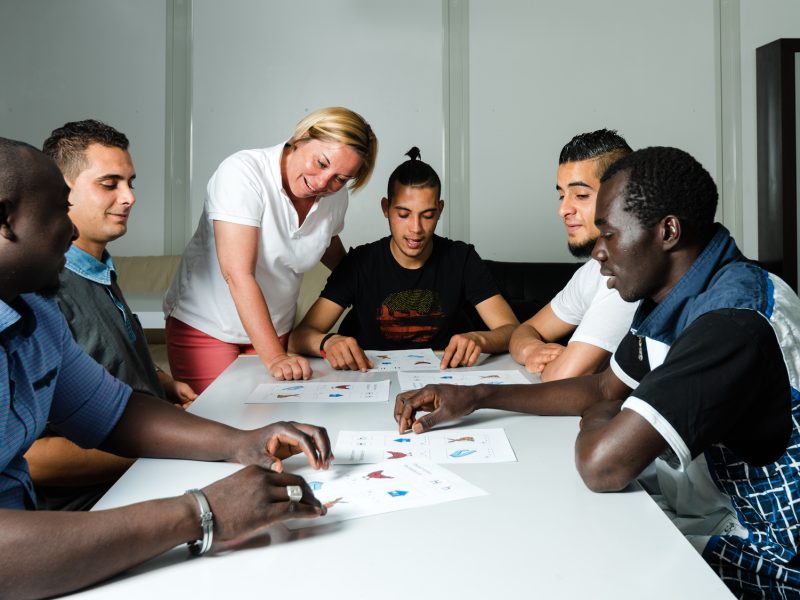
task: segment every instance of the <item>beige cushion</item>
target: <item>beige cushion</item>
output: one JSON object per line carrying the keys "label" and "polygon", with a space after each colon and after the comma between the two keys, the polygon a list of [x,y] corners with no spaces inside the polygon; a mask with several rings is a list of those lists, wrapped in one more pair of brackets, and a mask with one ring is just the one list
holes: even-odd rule
{"label": "beige cushion", "polygon": [[155,294],[163,297],[169,287],[174,277],[182,256],[168,255],[166,256],[157,256],[113,257],[114,264],[117,270],[119,287],[127,294]]}

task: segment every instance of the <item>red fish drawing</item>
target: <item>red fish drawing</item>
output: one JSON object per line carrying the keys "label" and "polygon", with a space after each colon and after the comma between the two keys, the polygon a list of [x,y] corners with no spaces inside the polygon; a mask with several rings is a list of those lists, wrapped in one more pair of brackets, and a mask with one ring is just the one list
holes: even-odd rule
{"label": "red fish drawing", "polygon": [[424,364],[424,365],[428,365],[432,364],[428,361],[417,361],[413,364],[415,365],[419,365]]}
{"label": "red fish drawing", "polygon": [[366,475],[366,479],[393,479],[394,477],[383,474],[383,470],[379,470],[370,473]]}
{"label": "red fish drawing", "polygon": [[346,389],[346,390],[351,388],[351,385],[345,384],[341,384],[343,385],[336,385],[335,388],[338,389]]}
{"label": "red fish drawing", "polygon": [[411,455],[406,453],[394,451],[387,450],[386,452],[389,454],[388,459],[399,459]]}
{"label": "red fish drawing", "polygon": [[461,437],[452,439],[448,438],[448,443],[459,442],[473,442],[475,441],[473,436],[463,436]]}
{"label": "red fish drawing", "polygon": [[496,374],[489,374],[491,375],[486,375],[479,377],[482,379],[488,379],[495,378],[499,378],[500,376]]}

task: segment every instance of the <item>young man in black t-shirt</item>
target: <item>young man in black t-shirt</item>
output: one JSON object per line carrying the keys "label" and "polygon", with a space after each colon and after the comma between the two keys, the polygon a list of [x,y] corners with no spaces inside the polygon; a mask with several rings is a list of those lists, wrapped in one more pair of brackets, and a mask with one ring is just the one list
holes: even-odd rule
{"label": "young man in black t-shirt", "polygon": [[[389,222],[391,236],[351,250],[331,275],[321,295],[291,335],[288,349],[302,354],[323,356],[337,369],[365,370],[372,366],[362,349],[390,350],[431,347],[444,350],[441,368],[473,365],[481,352],[506,352],[511,334],[518,323],[510,307],[501,295],[488,269],[471,245],[436,236],[434,231],[444,206],[440,196],[440,181],[434,170],[418,158],[418,150],[409,151],[411,159],[400,165],[390,177],[387,196],[382,199],[382,209]],[[457,327],[459,312],[468,304],[474,307],[490,330],[459,333]],[[352,306],[353,337],[327,333],[348,306]]]}

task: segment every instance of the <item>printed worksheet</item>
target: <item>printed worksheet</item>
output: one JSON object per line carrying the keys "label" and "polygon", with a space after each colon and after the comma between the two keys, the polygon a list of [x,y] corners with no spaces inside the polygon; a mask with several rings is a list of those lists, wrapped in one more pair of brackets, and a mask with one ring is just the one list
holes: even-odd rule
{"label": "printed worksheet", "polygon": [[313,526],[360,517],[435,504],[478,496],[486,495],[485,491],[469,483],[453,473],[432,462],[420,459],[404,459],[368,465],[332,465],[328,471],[314,471],[309,466],[294,472],[304,477],[315,495],[328,509],[327,515],[318,519],[288,521],[287,526],[292,529]]}
{"label": "printed worksheet", "polygon": [[375,372],[418,371],[438,371],[442,359],[436,356],[432,349],[428,348],[427,349],[409,350],[392,350],[388,351],[366,350],[365,353],[374,366],[370,371]]}
{"label": "printed worksheet", "polygon": [[527,384],[531,383],[523,374],[516,370],[501,370],[471,371],[448,370],[435,373],[398,372],[398,380],[401,391],[419,389],[429,384],[447,384],[466,385],[489,384],[499,385],[510,384]]}
{"label": "printed worksheet", "polygon": [[259,384],[245,402],[250,404],[265,403],[291,403],[308,402],[329,403],[388,402],[390,386],[390,380],[373,382],[329,382],[289,381],[282,383]]}
{"label": "printed worksheet", "polygon": [[399,434],[395,431],[340,431],[334,451],[336,464],[351,464],[374,463],[411,457],[415,459],[424,458],[437,463],[477,463],[516,462],[516,457],[503,428],[488,428],[486,429],[458,429],[436,430],[421,434]]}

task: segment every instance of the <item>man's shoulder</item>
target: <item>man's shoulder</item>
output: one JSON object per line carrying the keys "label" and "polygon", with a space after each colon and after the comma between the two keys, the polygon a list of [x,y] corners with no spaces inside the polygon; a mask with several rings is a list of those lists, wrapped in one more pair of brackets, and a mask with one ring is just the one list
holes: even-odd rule
{"label": "man's shoulder", "polygon": [[350,248],[347,255],[348,260],[358,263],[373,260],[377,257],[381,256],[388,248],[389,240],[388,236],[371,242]]}

